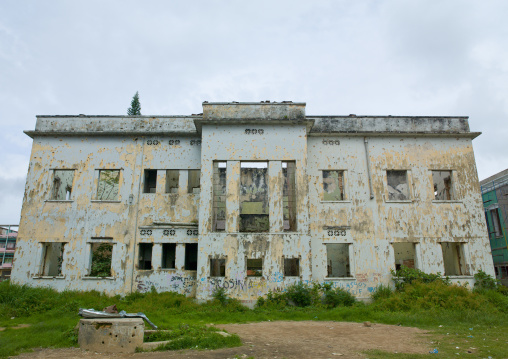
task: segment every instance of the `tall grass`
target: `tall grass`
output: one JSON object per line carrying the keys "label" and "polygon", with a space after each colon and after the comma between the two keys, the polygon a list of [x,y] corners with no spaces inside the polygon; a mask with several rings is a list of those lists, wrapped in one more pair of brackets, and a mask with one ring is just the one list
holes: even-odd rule
{"label": "tall grass", "polygon": [[[171,292],[158,293],[152,292],[110,297],[94,291],[86,292],[71,291],[57,292],[51,289],[13,285],[6,282],[0,283],[0,327],[8,328],[0,334],[0,358],[36,347],[68,347],[77,345],[73,329],[80,319],[77,314],[79,307],[101,309],[115,303],[119,310],[130,312],[143,312],[162,329],[170,329],[176,332],[187,325],[190,331],[165,349],[174,349],[186,347],[210,348],[239,345],[239,338],[213,340],[217,334],[205,332],[192,339],[194,331],[199,331],[205,324],[238,323],[273,320],[306,320],[367,321],[425,328],[445,337],[439,340],[444,344],[448,338],[445,331],[459,333],[473,327],[481,329],[486,341],[479,344],[495,348],[500,342],[495,340],[495,333],[508,331],[508,298],[495,290],[470,291],[460,286],[447,285],[441,281],[426,283],[415,281],[404,286],[403,290],[394,292],[382,287],[377,290],[372,304],[356,303],[343,304],[350,299],[338,292],[330,296],[331,306],[324,299],[325,287],[319,294],[300,288],[295,289],[295,299],[299,301],[298,295],[311,295],[313,303],[307,306],[288,305],[288,300],[272,292],[272,304],[260,306],[252,310],[241,305],[238,301],[229,299],[222,292],[213,300],[200,305],[191,298]],[[29,328],[13,329],[17,324],[33,324]],[[484,351],[484,357],[491,355]],[[439,325],[445,325],[442,331]]]}

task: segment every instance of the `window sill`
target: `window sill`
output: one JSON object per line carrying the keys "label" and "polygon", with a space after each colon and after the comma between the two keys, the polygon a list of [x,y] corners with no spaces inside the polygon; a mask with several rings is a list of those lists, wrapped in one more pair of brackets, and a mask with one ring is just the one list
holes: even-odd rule
{"label": "window sill", "polygon": [[121,201],[119,200],[91,200],[92,203],[121,203]]}
{"label": "window sill", "polygon": [[443,276],[446,278],[453,279],[474,279],[474,276],[468,275],[460,275],[446,276],[447,275]]}
{"label": "window sill", "polygon": [[331,203],[350,203],[353,202],[349,200],[335,201],[326,201],[322,200],[319,202],[324,204]]}
{"label": "window sill", "polygon": [[411,203],[415,201],[412,200],[386,200],[385,203]]}
{"label": "window sill", "polygon": [[357,279],[354,277],[325,277],[325,281],[333,281],[348,280],[352,281]]}
{"label": "window sill", "polygon": [[35,276],[33,277],[31,278],[33,279],[65,279],[65,276]]}
{"label": "window sill", "polygon": [[432,203],[463,203],[463,201],[461,200],[432,200]]}
{"label": "window sill", "polygon": [[80,278],[83,280],[115,280],[115,277],[100,277],[88,276],[84,276]]}
{"label": "window sill", "polygon": [[75,201],[73,200],[45,200],[45,202],[60,203],[71,203]]}

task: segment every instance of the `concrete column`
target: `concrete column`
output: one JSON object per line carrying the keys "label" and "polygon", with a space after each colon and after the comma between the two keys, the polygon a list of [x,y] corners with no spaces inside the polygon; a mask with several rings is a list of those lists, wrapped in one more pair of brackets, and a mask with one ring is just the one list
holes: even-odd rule
{"label": "concrete column", "polygon": [[239,225],[240,205],[239,201],[240,177],[240,161],[228,161],[227,163],[226,180],[227,184],[226,207],[226,232],[234,233],[239,231]]}
{"label": "concrete column", "polygon": [[282,161],[270,161],[268,171],[268,182],[269,210],[270,232],[274,232],[278,233],[284,231],[283,224],[283,186]]}
{"label": "concrete column", "polygon": [[158,270],[161,268],[162,258],[162,244],[160,243],[154,243],[152,250],[152,269],[154,270]]}
{"label": "concrete column", "polygon": [[188,192],[188,170],[180,170],[179,173],[179,177],[178,194],[180,195],[189,193]]}
{"label": "concrete column", "polygon": [[176,243],[175,258],[175,268],[178,270],[184,270],[185,262],[185,244],[178,243],[177,245]]}
{"label": "concrete column", "polygon": [[165,193],[166,183],[166,170],[157,170],[157,176],[156,193],[161,194]]}

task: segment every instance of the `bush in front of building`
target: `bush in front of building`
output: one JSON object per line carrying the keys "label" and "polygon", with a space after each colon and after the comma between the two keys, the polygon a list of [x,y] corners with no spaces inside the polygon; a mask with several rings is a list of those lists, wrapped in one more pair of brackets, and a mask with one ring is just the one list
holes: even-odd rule
{"label": "bush in front of building", "polygon": [[257,301],[257,307],[273,308],[296,307],[323,306],[328,308],[332,308],[340,306],[351,306],[356,302],[356,298],[350,293],[344,289],[337,287],[333,287],[333,283],[323,283],[325,284],[314,283],[309,284],[301,282],[285,287],[285,291],[275,292],[269,291],[266,297],[259,297]]}
{"label": "bush in front of building", "polygon": [[330,308],[334,308],[340,306],[344,306],[349,307],[356,303],[356,299],[351,293],[344,289],[339,287],[333,288],[332,283],[326,283],[322,285],[323,289],[322,303],[326,306]]}
{"label": "bush in front of building", "polygon": [[391,270],[392,278],[395,284],[395,288],[398,290],[403,290],[406,284],[411,284],[416,281],[424,283],[440,282],[446,285],[448,285],[450,282],[448,277],[443,277],[440,272],[436,273],[438,274],[426,273],[420,270],[413,268],[409,268],[403,265],[397,270]]}

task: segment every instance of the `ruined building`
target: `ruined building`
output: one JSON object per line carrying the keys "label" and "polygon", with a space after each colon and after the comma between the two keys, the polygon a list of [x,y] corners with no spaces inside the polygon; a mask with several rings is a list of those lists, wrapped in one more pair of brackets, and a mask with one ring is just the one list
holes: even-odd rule
{"label": "ruined building", "polygon": [[471,283],[478,269],[494,274],[472,144],[478,133],[470,132],[467,117],[339,116],[305,116],[305,103],[204,103],[202,114],[189,116],[38,116],[35,131],[26,131],[33,141],[12,279],[15,283],[53,287],[57,289],[95,289],[112,294],[151,290],[180,292],[206,300],[216,288],[224,287],[231,296],[250,303],[271,289],[275,291],[298,281],[330,282],[346,289],[359,298],[368,298],[378,283],[390,284],[390,270],[403,265],[450,276],[452,282]]}

